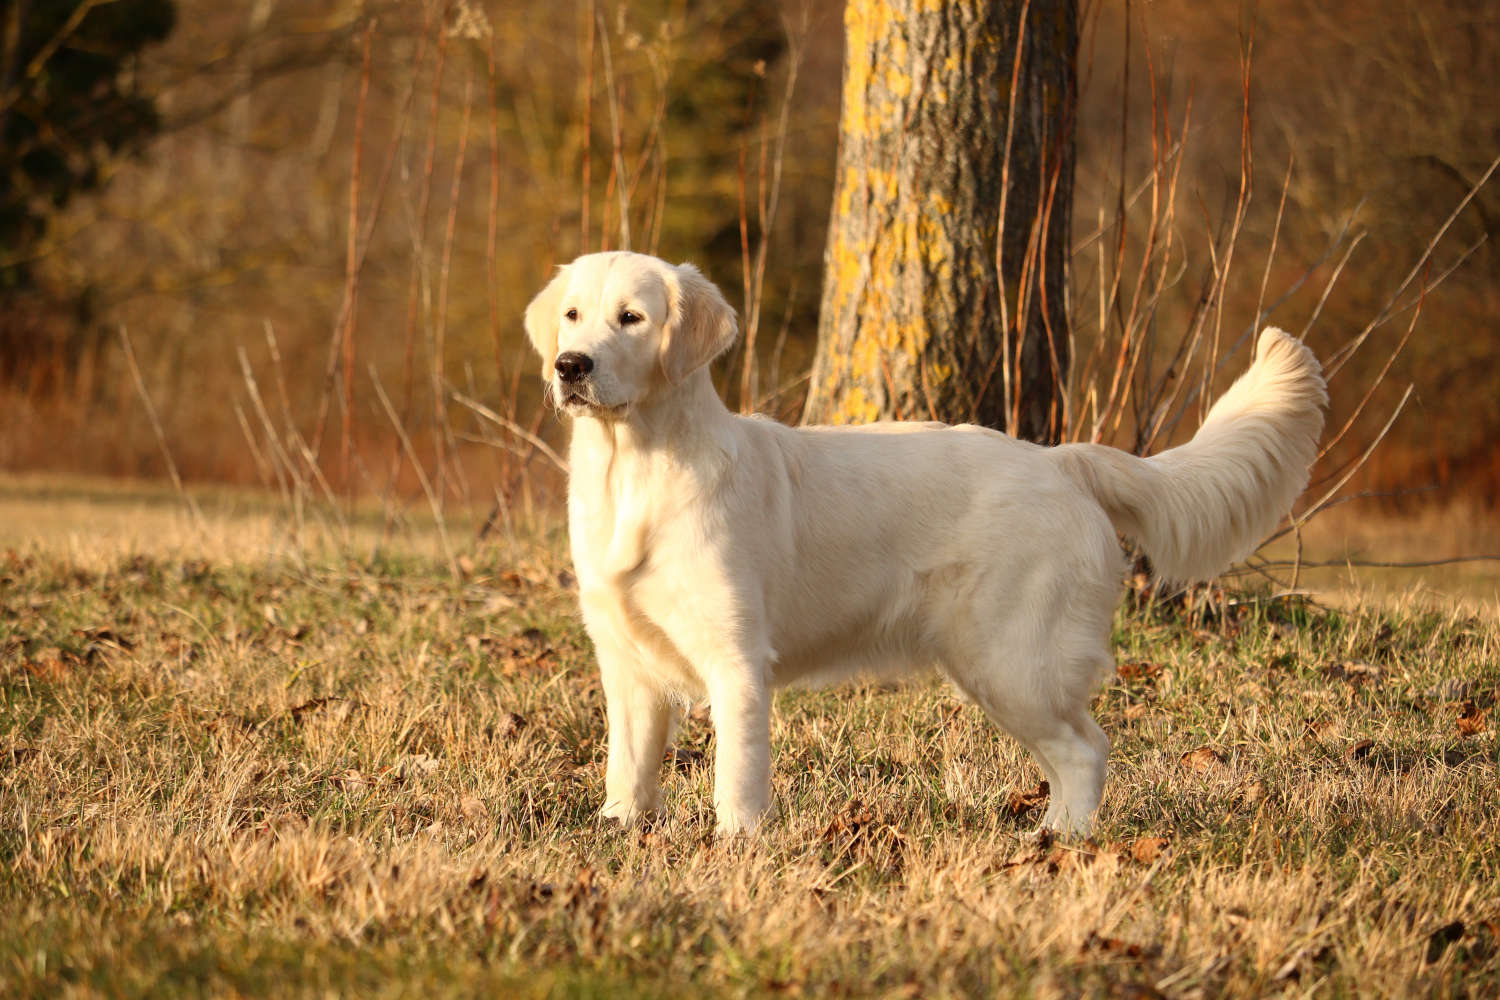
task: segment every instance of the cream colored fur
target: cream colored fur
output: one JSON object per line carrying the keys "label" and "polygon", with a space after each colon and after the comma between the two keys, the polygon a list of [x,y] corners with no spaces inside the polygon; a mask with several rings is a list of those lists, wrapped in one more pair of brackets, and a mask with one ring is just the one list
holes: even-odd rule
{"label": "cream colored fur", "polygon": [[[1308,349],[1277,329],[1262,333],[1252,366],[1211,409],[1198,434],[1186,444],[1145,460],[1095,444],[1042,448],[980,427],[936,424],[798,428],[730,413],[715,393],[706,364],[733,343],[734,313],[699,271],[633,253],[587,255],[566,266],[526,310],[526,325],[555,400],[573,419],[568,517],[584,621],[597,650],[607,702],[609,736],[604,815],[628,822],[659,805],[659,770],[677,709],[706,698],[716,733],[715,804],[721,832],[752,830],[771,812],[769,718],[773,687],[876,671],[936,667],[1035,756],[1052,786],[1044,826],[1085,832],[1102,794],[1109,741],[1088,713],[1090,695],[1114,664],[1108,640],[1124,567],[1117,531],[1137,541],[1166,577],[1209,578],[1252,549],[1287,511],[1305,484],[1327,400],[1319,365]],[[594,367],[584,380],[566,385],[552,367],[563,351],[588,355]]]}

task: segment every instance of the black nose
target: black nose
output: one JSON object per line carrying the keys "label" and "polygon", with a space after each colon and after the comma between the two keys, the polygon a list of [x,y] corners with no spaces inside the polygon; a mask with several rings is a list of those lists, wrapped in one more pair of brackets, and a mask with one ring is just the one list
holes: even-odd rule
{"label": "black nose", "polygon": [[567,351],[557,356],[554,367],[564,383],[574,383],[580,381],[594,369],[594,361],[590,356],[574,351]]}

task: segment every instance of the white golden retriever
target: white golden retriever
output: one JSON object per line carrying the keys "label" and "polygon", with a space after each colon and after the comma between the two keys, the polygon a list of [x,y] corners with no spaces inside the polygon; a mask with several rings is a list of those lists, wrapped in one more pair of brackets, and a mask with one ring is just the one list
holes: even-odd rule
{"label": "white golden retriever", "polygon": [[1277,329],[1262,332],[1251,368],[1215,403],[1192,441],[1147,459],[1089,443],[1043,448],[981,427],[918,424],[801,428],[732,414],[717,396],[707,367],[737,336],[736,315],[696,268],[624,252],[587,255],[564,267],[526,309],[525,324],[555,401],[573,420],[568,507],[572,548],[584,619],[598,654],[609,718],[604,815],[627,823],[658,806],[664,749],[681,706],[707,698],[716,735],[714,798],[720,832],[753,831],[771,811],[769,717],[774,686],[896,668],[935,667],[1034,755],[1052,788],[1044,827],[1084,833],[1101,798],[1109,741],[1088,712],[1091,692],[1114,665],[1108,638],[1125,566],[1116,531],[1136,541],[1166,579],[1210,578],[1253,549],[1304,488],[1322,424],[1326,394],[1319,363],[1305,346]]}

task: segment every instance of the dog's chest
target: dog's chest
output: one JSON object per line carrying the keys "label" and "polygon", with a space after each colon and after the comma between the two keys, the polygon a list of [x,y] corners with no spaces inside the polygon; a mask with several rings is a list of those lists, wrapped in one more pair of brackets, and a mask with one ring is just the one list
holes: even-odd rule
{"label": "dog's chest", "polygon": [[684,645],[691,646],[711,603],[695,587],[694,561],[684,515],[663,519],[660,510],[647,503],[649,491],[615,491],[591,495],[576,488],[570,497],[570,530],[574,560],[589,628],[599,646],[616,643],[662,682],[693,697],[702,696],[703,684]]}
{"label": "dog's chest", "polygon": [[587,597],[591,612],[587,616],[590,632],[598,645],[616,644],[628,652],[634,668],[651,676],[659,684],[694,699],[704,696],[707,687],[684,641],[702,633],[701,609],[682,588],[681,581],[653,567],[649,560],[627,576],[592,587]]}

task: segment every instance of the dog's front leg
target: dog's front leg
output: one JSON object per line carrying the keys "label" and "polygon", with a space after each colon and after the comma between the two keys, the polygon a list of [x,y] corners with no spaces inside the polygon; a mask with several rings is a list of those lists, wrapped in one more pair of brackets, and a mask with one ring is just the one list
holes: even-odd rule
{"label": "dog's front leg", "polygon": [[600,659],[608,722],[608,737],[606,775],[606,796],[601,815],[628,825],[658,807],[660,795],[660,770],[671,724],[671,706],[661,691],[641,680],[626,663],[606,655],[601,646]]}
{"label": "dog's front leg", "polygon": [[716,671],[708,679],[711,714],[715,732],[716,751],[714,795],[718,832],[724,835],[754,831],[770,812],[770,771],[769,716],[771,697],[763,670],[746,663],[730,669]]}

